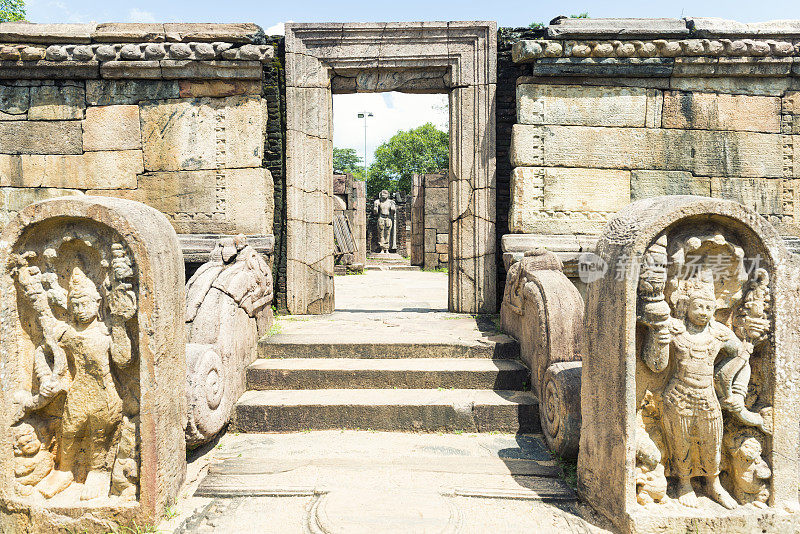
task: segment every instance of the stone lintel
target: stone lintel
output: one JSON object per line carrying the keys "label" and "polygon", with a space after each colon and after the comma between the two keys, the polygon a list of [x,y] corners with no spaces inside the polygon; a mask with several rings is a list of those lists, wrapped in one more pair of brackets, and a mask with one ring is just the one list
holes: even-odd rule
{"label": "stone lintel", "polygon": [[592,39],[607,38],[625,39],[623,38],[638,39],[650,37],[657,37],[664,38],[689,36],[689,31],[685,19],[669,18],[559,18],[553,20],[547,29],[547,37],[552,38]]}
{"label": "stone lintel", "polygon": [[264,32],[258,25],[251,23],[118,23],[114,22],[97,24],[37,24],[25,22],[0,22],[0,43],[70,43],[75,44],[121,42],[222,42],[260,45],[266,42]]}

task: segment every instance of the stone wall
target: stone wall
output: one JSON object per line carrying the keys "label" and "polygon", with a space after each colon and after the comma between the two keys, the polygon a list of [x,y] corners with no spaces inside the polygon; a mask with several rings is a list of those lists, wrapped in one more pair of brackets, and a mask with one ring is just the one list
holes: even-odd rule
{"label": "stone wall", "polygon": [[517,121],[513,128],[509,160],[513,169],[510,182],[509,232],[542,236],[545,244],[566,243],[569,249],[578,251],[577,238],[599,234],[611,214],[635,200],[666,194],[690,194],[732,199],[752,208],[775,225],[783,234],[797,235],[800,221],[800,166],[794,163],[800,142],[800,64],[800,22],[744,24],[708,19],[561,19],[547,28],[546,38],[521,40],[513,45],[513,60],[520,69],[516,84]]}
{"label": "stone wall", "polygon": [[449,260],[449,201],[448,174],[444,173],[414,175],[411,204],[411,238],[410,242],[411,260],[412,265],[420,265],[427,269],[434,269],[447,268]]}
{"label": "stone wall", "polygon": [[53,196],[87,194],[120,197],[144,202],[165,214],[179,234],[195,236],[242,233],[253,236],[273,235],[273,172],[281,176],[283,161],[279,68],[273,64],[274,47],[267,44],[260,27],[250,24],[137,24],[49,25],[5,23],[0,24],[0,203],[0,223],[31,202]]}

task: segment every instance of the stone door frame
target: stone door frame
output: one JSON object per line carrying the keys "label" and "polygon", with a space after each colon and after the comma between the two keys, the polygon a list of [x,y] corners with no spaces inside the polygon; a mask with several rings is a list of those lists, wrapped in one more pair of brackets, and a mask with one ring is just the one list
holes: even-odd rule
{"label": "stone door frame", "polygon": [[495,128],[497,37],[496,22],[420,22],[414,23],[290,23],[286,25],[286,53],[287,165],[286,171],[287,233],[287,305],[292,314],[332,313],[334,307],[332,218],[333,212],[332,165],[332,93],[399,91],[448,94],[450,122],[450,182],[449,310],[466,313],[492,313],[496,311],[495,214],[496,190]]}

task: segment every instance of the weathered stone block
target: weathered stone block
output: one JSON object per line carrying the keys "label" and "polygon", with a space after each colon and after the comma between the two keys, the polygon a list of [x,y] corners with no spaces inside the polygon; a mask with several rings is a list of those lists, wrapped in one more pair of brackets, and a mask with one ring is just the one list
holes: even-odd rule
{"label": "weathered stone block", "polygon": [[559,219],[563,222],[572,221],[578,227],[589,218],[600,220],[597,216],[587,215],[591,213],[603,214],[616,211],[629,203],[631,194],[630,175],[629,171],[576,168],[564,168],[518,167],[512,172],[511,187],[511,204],[509,214],[509,226],[512,232],[531,232],[532,227],[544,219]]}
{"label": "weathered stone block", "polygon": [[517,110],[519,123],[536,125],[543,124],[596,126],[621,126],[644,127],[647,113],[647,90],[642,88],[600,87],[569,85],[522,84],[517,86]]}
{"label": "weathered stone block", "polygon": [[709,177],[695,177],[690,172],[672,171],[631,170],[631,201],[666,195],[688,195],[711,196],[711,186]]}
{"label": "weathered stone block", "polygon": [[136,187],[136,175],[143,172],[142,152],[138,150],[110,152],[88,152],[82,155],[26,155],[0,158],[0,186],[29,187],[55,187],[81,189],[132,189]]}
{"label": "weathered stone block", "polygon": [[85,151],[122,150],[140,149],[142,147],[140,129],[139,106],[133,105],[90,106],[86,111],[86,118],[83,124],[83,145]]}
{"label": "weathered stone block", "polygon": [[82,119],[85,107],[85,90],[81,87],[66,85],[64,86],[39,86],[30,88],[30,106],[28,113],[28,120],[61,120]]}
{"label": "weathered stone block", "polygon": [[435,245],[435,251],[440,254],[447,254],[448,252],[448,244],[446,243],[438,243],[438,241]]}
{"label": "weathered stone block", "polygon": [[54,121],[50,122],[28,121],[0,121],[0,153],[7,154],[82,154],[82,141],[81,124],[77,121]]}
{"label": "weathered stone block", "polygon": [[615,212],[630,203],[630,173],[626,171],[567,168],[546,168],[544,176],[544,210],[599,212]]}
{"label": "weathered stone block", "polygon": [[5,225],[10,219],[14,215],[32,203],[51,198],[64,196],[79,195],[83,192],[72,189],[44,188],[28,188],[0,187],[0,224]]}
{"label": "weathered stone block", "polygon": [[91,106],[137,104],[142,101],[170,99],[179,97],[179,83],[174,81],[117,80],[86,80],[86,95],[87,103]]}
{"label": "weathered stone block", "polygon": [[780,133],[781,98],[777,97],[738,95],[711,93],[669,91],[664,92],[663,128],[703,129],[708,130],[727,130]]}
{"label": "weathered stone block", "polygon": [[791,78],[787,76],[781,77],[693,77],[675,77],[670,79],[670,88],[676,90],[748,95],[780,96],[791,87]]}
{"label": "weathered stone block", "polygon": [[591,168],[680,170],[703,176],[723,175],[749,177],[779,177],[783,175],[783,144],[781,135],[749,132],[725,132],[701,130],[681,130],[641,128],[610,128],[567,126],[533,126],[516,124],[512,130],[511,163],[517,166],[575,166]]}
{"label": "weathered stone block", "polygon": [[449,184],[449,176],[445,173],[443,174],[435,173],[424,174],[424,188],[447,188]]}
{"label": "weathered stone block", "polygon": [[91,532],[115,531],[158,522],[167,507],[175,502],[186,470],[184,428],[187,410],[185,395],[175,393],[185,385],[184,267],[176,235],[163,215],[142,204],[111,198],[77,196],[47,200],[27,207],[7,225],[0,236],[0,314],[3,320],[0,342],[0,365],[8,371],[2,376],[0,423],[0,482],[5,502],[0,519],[2,531],[54,532],[63,529]]}
{"label": "weathered stone block", "polygon": [[0,121],[6,118],[13,119],[17,116],[24,118],[29,108],[30,98],[30,87],[8,86],[0,85]]}
{"label": "weathered stone block", "polygon": [[758,178],[714,177],[711,181],[711,197],[722,198],[736,201],[763,215],[782,215],[782,190],[781,179]]}
{"label": "weathered stone block", "polygon": [[220,97],[240,95],[259,95],[261,91],[261,83],[254,81],[244,81],[212,80],[208,81],[188,80],[179,80],[180,98],[209,97]]}
{"label": "weathered stone block", "polygon": [[142,104],[140,109],[145,167],[148,171],[197,170],[203,169],[261,167],[266,126],[266,107],[261,98],[253,96],[237,96],[218,99],[204,98],[188,100],[172,100]]}
{"label": "weathered stone block", "polygon": [[230,169],[225,171],[226,187],[228,191],[228,197],[226,203],[226,216],[237,233],[263,235],[272,233],[274,208],[273,181],[271,174],[267,169],[259,168],[251,169]]}
{"label": "weathered stone block", "polygon": [[437,233],[437,235],[436,240],[437,244],[442,244],[440,243],[447,244],[449,241],[449,234],[445,233]]}

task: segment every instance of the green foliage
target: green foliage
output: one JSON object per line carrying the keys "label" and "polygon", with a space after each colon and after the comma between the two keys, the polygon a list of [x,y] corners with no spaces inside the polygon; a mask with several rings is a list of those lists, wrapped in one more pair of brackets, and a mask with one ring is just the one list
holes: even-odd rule
{"label": "green foliage", "polygon": [[555,460],[562,470],[562,477],[567,484],[574,490],[577,489],[577,460],[573,459],[568,459],[557,456],[555,456]]}
{"label": "green foliage", "polygon": [[528,28],[533,29],[542,29],[546,27],[546,25],[540,22],[534,22],[528,25]]}
{"label": "green foliage", "polygon": [[23,0],[0,0],[0,22],[11,22],[24,20],[26,13],[24,2]]}
{"label": "green foliage", "polygon": [[449,168],[449,137],[447,133],[436,129],[432,123],[427,123],[419,127],[406,131],[400,131],[388,141],[377,148],[375,152],[375,158],[369,169],[367,184],[367,198],[375,198],[382,189],[410,194],[413,174],[430,173]]}
{"label": "green foliage", "polygon": [[363,180],[363,160],[356,153],[355,149],[349,148],[339,148],[333,147],[333,166],[334,172],[341,173],[349,173],[362,178]]}
{"label": "green foliage", "polygon": [[579,14],[575,15],[577,14],[570,15],[570,18],[579,19],[587,19],[591,18],[589,16],[588,10],[587,12],[583,12]]}

